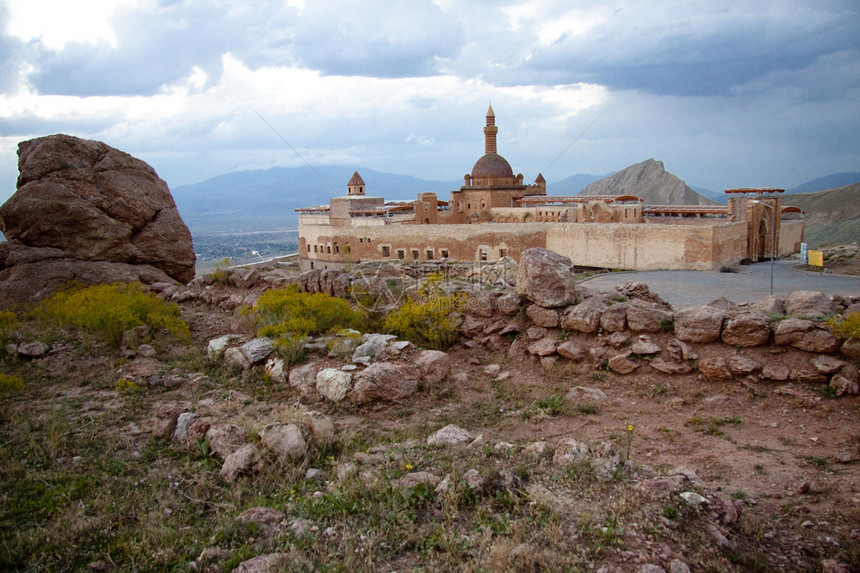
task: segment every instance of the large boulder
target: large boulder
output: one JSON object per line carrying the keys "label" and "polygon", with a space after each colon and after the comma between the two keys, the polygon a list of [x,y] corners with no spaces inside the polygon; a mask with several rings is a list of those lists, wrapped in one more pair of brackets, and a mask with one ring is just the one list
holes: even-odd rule
{"label": "large boulder", "polygon": [[742,312],[728,320],[722,332],[721,338],[724,343],[734,346],[749,347],[762,345],[768,342],[772,334],[771,320],[764,314],[756,312]]}
{"label": "large boulder", "polygon": [[158,282],[173,279],[187,284],[194,276],[195,256],[190,232],[180,216],[167,185],[148,164],[101,142],[80,139],[66,135],[53,135],[19,143],[18,152],[19,175],[16,192],[0,209],[0,229],[8,241],[0,255],[0,281],[20,281],[18,275],[24,273],[36,279],[30,287],[31,295],[71,278],[89,282],[93,277],[92,263],[99,263],[99,283],[127,280],[133,273],[127,266],[144,267],[132,280]]}
{"label": "large boulder", "polygon": [[581,332],[586,333],[593,333],[597,331],[600,325],[603,313],[609,308],[602,300],[597,297],[591,297],[586,299],[581,304],[568,308],[561,319],[561,326],[564,330]]}
{"label": "large boulder", "polygon": [[377,401],[397,401],[416,393],[420,376],[420,372],[417,366],[403,362],[377,362],[357,374],[354,378],[354,386],[349,398],[358,405]]}
{"label": "large boulder", "polygon": [[576,298],[575,287],[575,279],[572,261],[567,257],[545,248],[532,248],[524,251],[521,256],[518,270],[516,290],[520,295],[545,308],[555,308],[573,304]]}

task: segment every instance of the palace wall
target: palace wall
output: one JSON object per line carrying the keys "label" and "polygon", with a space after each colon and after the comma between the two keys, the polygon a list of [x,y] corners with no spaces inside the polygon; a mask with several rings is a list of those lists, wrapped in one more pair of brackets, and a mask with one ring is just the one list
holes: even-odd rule
{"label": "palace wall", "polygon": [[637,224],[603,223],[599,224],[563,223],[547,225],[547,248],[570,257],[576,266],[644,270],[678,270],[682,269],[703,270],[713,270],[727,264],[733,264],[742,258],[746,248],[746,222],[705,225]]}
{"label": "palace wall", "polygon": [[800,251],[800,246],[804,239],[805,222],[802,219],[788,220],[783,219],[780,224],[777,256],[787,256]]}

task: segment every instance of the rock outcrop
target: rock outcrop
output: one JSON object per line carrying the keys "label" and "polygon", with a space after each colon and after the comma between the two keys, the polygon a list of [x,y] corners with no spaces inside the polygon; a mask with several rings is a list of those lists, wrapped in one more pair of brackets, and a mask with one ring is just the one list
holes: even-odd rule
{"label": "rock outcrop", "polygon": [[93,283],[140,281],[146,283],[179,281],[187,284],[194,276],[195,256],[190,233],[180,216],[166,183],[144,162],[98,141],[84,140],[66,135],[53,135],[19,143],[19,175],[16,192],[0,209],[0,229],[8,241],[0,245],[0,298],[9,302],[28,302],[44,298],[55,288],[70,280]]}

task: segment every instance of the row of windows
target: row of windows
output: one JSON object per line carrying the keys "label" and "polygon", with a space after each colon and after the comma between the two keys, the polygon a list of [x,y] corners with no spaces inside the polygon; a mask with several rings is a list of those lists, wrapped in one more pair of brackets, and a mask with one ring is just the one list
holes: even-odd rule
{"label": "row of windows", "polygon": [[[332,254],[333,251],[336,255],[340,253],[340,248],[338,244],[335,244],[332,248],[332,245],[313,245],[313,253],[319,253]],[[344,251],[347,255],[351,252],[351,248],[349,244],[345,244],[344,247]],[[312,248],[311,244],[306,244],[307,252],[310,253]]]}

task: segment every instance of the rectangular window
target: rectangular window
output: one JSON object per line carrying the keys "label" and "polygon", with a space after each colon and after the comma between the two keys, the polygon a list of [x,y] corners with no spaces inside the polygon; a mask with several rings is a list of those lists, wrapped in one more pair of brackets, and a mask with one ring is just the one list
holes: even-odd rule
{"label": "rectangular window", "polygon": [[314,245],[314,253],[317,253],[318,251],[318,245]]}
{"label": "rectangular window", "polygon": [[440,256],[443,258],[448,258],[449,254],[448,250],[446,249],[441,249],[440,252]]}
{"label": "rectangular window", "polygon": [[388,246],[383,246],[382,249],[382,254],[383,258],[389,258],[390,256],[390,247]]}
{"label": "rectangular window", "polygon": [[419,258],[419,250],[417,249],[412,249],[411,252],[413,261],[414,260],[418,260]]}
{"label": "rectangular window", "polygon": [[405,259],[405,250],[401,249],[398,249],[397,252],[398,259]]}
{"label": "rectangular window", "polygon": [[487,256],[488,258],[487,252],[485,249],[481,249],[480,252],[480,260],[483,261],[487,261]]}
{"label": "rectangular window", "polygon": [[499,249],[499,257],[502,258],[506,256],[506,249]]}
{"label": "rectangular window", "polygon": [[432,249],[428,249],[426,252],[426,259],[429,260],[433,260],[433,251]]}
{"label": "rectangular window", "polygon": [[307,244],[307,252],[310,252],[311,250],[311,245],[309,244]]}

